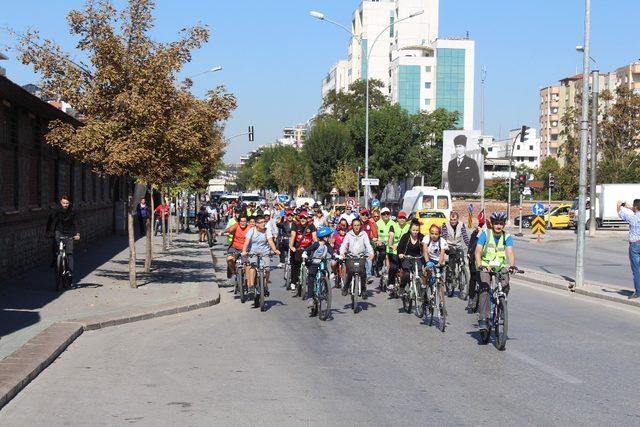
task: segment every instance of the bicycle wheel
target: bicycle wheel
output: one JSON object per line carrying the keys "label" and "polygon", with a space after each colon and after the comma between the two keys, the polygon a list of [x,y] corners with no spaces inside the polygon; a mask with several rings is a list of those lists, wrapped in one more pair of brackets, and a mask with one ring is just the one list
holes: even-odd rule
{"label": "bicycle wheel", "polygon": [[286,262],[284,268],[284,279],[285,287],[287,290],[290,286],[290,266],[289,262]]}
{"label": "bicycle wheel", "polygon": [[307,272],[305,264],[301,267],[300,278],[298,285],[297,283],[296,296],[301,297],[305,296],[304,295],[304,290],[303,290],[306,284],[307,276]]}
{"label": "bicycle wheel", "polygon": [[446,289],[446,293],[448,297],[452,297],[454,293],[455,287],[454,279],[453,277],[454,275],[450,268],[447,268],[446,273],[446,278],[445,283]]}
{"label": "bicycle wheel", "polygon": [[260,274],[259,279],[259,303],[260,311],[263,312],[266,310],[265,291],[265,287],[266,285],[264,281],[264,277],[263,274]]}
{"label": "bicycle wheel", "polygon": [[55,279],[56,291],[61,291],[64,285],[62,274],[63,274],[62,257],[61,255],[58,255],[56,260],[55,269]]}
{"label": "bicycle wheel", "polygon": [[496,309],[495,333],[496,339],[496,346],[498,350],[503,351],[506,346],[508,327],[508,310],[507,301],[504,297],[500,297]]}
{"label": "bicycle wheel", "polygon": [[318,302],[319,320],[326,321],[330,317],[332,296],[331,287],[326,277],[321,278],[321,284],[320,288],[321,290],[320,294],[318,298],[319,304]]}
{"label": "bicycle wheel", "polygon": [[245,287],[243,270],[241,267],[236,277],[239,285],[239,291],[240,295],[241,303],[245,303],[247,298],[246,287]]}
{"label": "bicycle wheel", "polygon": [[358,296],[360,285],[360,277],[358,273],[354,274],[352,278],[352,282],[353,292],[351,292],[351,303],[354,314],[357,313],[358,309]]}
{"label": "bicycle wheel", "polygon": [[63,285],[65,290],[71,289],[72,285],[73,277],[72,279],[71,273],[69,269],[69,262],[67,257],[65,256],[62,261],[63,269],[62,268],[63,273],[62,278],[63,276]]}
{"label": "bicycle wheel", "polygon": [[419,279],[415,277],[414,282],[415,289],[414,300],[414,306],[415,314],[418,318],[422,318],[424,315],[424,307],[422,299],[420,296],[421,283]]}
{"label": "bicycle wheel", "polygon": [[436,312],[435,308],[436,300],[435,294],[433,291],[433,286],[429,286],[429,291],[430,295],[428,303],[429,321],[429,326],[433,326],[434,320],[435,320]]}
{"label": "bicycle wheel", "polygon": [[444,301],[441,301],[438,307],[439,313],[439,327],[440,331],[444,333],[446,328],[446,312],[445,301],[447,300],[442,300]]}
{"label": "bicycle wheel", "polygon": [[460,274],[459,272],[458,278],[460,294],[464,296],[463,300],[467,300],[468,298],[468,291],[469,279],[467,276],[466,270],[462,267],[460,269]]}

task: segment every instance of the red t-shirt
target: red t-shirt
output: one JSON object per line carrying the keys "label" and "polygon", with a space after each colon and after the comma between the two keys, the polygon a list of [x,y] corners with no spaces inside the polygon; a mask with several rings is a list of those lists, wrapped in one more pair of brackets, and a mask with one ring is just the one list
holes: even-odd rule
{"label": "red t-shirt", "polygon": [[363,229],[366,233],[370,239],[370,240],[375,239],[378,237],[377,227],[375,223],[372,218],[370,218],[365,222],[363,224]]}

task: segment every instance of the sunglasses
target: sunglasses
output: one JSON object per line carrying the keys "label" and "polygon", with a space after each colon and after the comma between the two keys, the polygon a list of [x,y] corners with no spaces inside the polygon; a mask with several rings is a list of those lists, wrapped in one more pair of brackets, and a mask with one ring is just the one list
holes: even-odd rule
{"label": "sunglasses", "polygon": [[389,213],[384,213],[381,215],[385,216],[389,216],[391,214]]}

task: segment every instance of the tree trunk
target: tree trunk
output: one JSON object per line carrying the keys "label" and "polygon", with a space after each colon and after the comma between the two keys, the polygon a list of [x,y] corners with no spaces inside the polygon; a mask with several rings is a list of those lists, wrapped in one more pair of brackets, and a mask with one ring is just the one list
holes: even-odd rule
{"label": "tree trunk", "polygon": [[[169,218],[165,219],[164,210],[163,213],[161,220],[162,228],[162,241],[163,251],[167,251],[167,246],[166,229],[168,226],[168,219]],[[161,203],[165,204],[164,203],[165,199],[164,192],[165,191],[161,190]]]}
{"label": "tree trunk", "polygon": [[150,201],[151,213],[147,222],[146,245],[146,258],[145,260],[144,271],[149,274],[151,268],[153,253],[153,248],[152,250],[153,242],[152,235],[154,227],[154,208],[155,210],[153,195],[153,185],[149,183],[148,187],[150,196],[149,197]]}
{"label": "tree trunk", "polygon": [[[170,205],[169,217],[168,226],[168,242],[170,248],[172,245],[173,233],[172,229],[173,219],[173,214],[171,210],[171,205],[173,202],[174,198],[172,197],[171,196],[169,205]],[[174,203],[174,206],[177,212],[177,205],[178,204]]]}
{"label": "tree trunk", "polygon": [[134,230],[133,201],[133,195],[130,194],[128,198],[127,220],[128,238],[130,255],[129,260],[129,276],[130,286],[133,288],[137,288],[136,273],[136,252]]}

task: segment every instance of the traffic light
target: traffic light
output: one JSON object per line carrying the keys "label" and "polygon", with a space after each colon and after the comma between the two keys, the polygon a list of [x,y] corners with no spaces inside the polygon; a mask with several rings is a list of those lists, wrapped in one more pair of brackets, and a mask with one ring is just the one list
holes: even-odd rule
{"label": "traffic light", "polygon": [[521,193],[523,192],[526,186],[527,180],[527,178],[525,174],[519,174],[517,178],[519,189]]}
{"label": "traffic light", "polygon": [[248,134],[249,142],[253,142],[254,140],[254,128],[253,126],[249,126],[248,129]]}
{"label": "traffic light", "polygon": [[553,175],[549,174],[548,179],[548,188],[554,188],[555,184],[555,177]]}
{"label": "traffic light", "polygon": [[520,142],[524,142],[527,141],[528,137],[527,133],[530,128],[525,125],[523,125],[521,129],[520,136]]}

